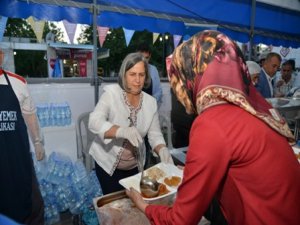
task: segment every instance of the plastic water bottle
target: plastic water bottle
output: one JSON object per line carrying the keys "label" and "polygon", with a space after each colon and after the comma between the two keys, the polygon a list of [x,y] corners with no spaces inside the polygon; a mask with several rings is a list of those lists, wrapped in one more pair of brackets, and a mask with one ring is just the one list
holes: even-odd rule
{"label": "plastic water bottle", "polygon": [[[45,179],[46,179],[48,167],[47,169],[47,161],[46,157],[42,160],[38,161],[36,160],[35,168],[37,177],[39,181]],[[35,156],[34,157],[35,159]]]}
{"label": "plastic water bottle", "polygon": [[103,195],[102,189],[98,179],[96,175],[96,173],[93,169],[89,174],[89,178],[91,183],[90,182],[91,192],[91,196],[92,198],[97,197],[99,197]]}
{"label": "plastic water bottle", "polygon": [[72,121],[72,117],[71,119],[72,115],[70,105],[66,102],[65,101],[65,106],[66,120],[66,125],[70,125]]}
{"label": "plastic water bottle", "polygon": [[60,119],[60,126],[65,126],[66,124],[66,108],[64,103],[61,103],[60,106],[60,116],[61,114]]}
{"label": "plastic water bottle", "polygon": [[45,207],[45,224],[47,225],[51,225],[56,223],[60,221],[60,217],[57,207],[54,205],[50,205],[50,204]]}
{"label": "plastic water bottle", "polygon": [[55,112],[56,120],[56,126],[61,126],[62,125],[61,122],[62,115],[61,112],[61,106],[58,102],[56,105],[56,114]]}
{"label": "plastic water bottle", "polygon": [[87,172],[85,167],[82,161],[77,160],[74,164],[74,171],[73,176],[74,174],[73,179],[74,183],[80,182],[80,181],[86,177],[87,177]]}
{"label": "plastic water bottle", "polygon": [[39,104],[41,105],[37,106],[37,113],[39,121],[39,123],[41,127],[45,127],[46,126],[46,122],[45,113],[46,108],[45,104]]}
{"label": "plastic water bottle", "polygon": [[65,191],[67,187],[68,186],[60,185],[53,185],[54,187],[55,192],[54,193],[55,197],[55,201],[59,212],[61,212],[66,211],[69,207],[69,202],[67,198],[66,197]]}
{"label": "plastic water bottle", "polygon": [[44,111],[43,109],[44,114],[44,118],[45,122],[44,122],[46,127],[49,126],[49,120],[50,116],[49,111],[49,105],[46,103],[44,107]]}
{"label": "plastic water bottle", "polygon": [[56,117],[55,112],[56,114],[56,108],[54,107],[56,107],[55,103],[51,103],[49,107],[49,126],[55,126],[56,124]]}
{"label": "plastic water bottle", "polygon": [[36,108],[36,112],[39,122],[39,123],[42,128],[42,124],[43,126],[41,119],[42,121],[41,115],[42,117],[41,110],[42,110],[40,105],[37,105]]}
{"label": "plastic water bottle", "polygon": [[66,182],[68,182],[69,176],[71,172],[70,166],[71,167],[72,167],[72,163],[70,158],[60,153],[54,152],[52,152],[49,157],[48,166],[47,176],[47,180],[55,184],[62,184]]}

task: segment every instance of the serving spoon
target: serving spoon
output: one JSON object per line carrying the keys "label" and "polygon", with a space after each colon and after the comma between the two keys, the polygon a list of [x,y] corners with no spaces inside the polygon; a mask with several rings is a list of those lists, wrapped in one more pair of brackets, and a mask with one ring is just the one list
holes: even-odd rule
{"label": "serving spoon", "polygon": [[156,180],[144,175],[144,169],[143,165],[144,159],[143,149],[140,147],[139,146],[136,150],[137,162],[138,168],[141,173],[140,186],[140,191],[143,197],[150,198],[152,198],[158,196],[160,183],[159,184]]}
{"label": "serving spoon", "polygon": [[148,176],[144,176],[144,171],[142,171],[140,183],[140,190],[143,197],[150,198],[157,197],[159,193],[159,191],[160,183],[159,183],[154,179],[153,179]]}

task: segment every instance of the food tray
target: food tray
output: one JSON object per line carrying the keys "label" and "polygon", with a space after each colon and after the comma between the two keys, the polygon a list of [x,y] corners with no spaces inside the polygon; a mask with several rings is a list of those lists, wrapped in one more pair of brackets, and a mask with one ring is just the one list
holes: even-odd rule
{"label": "food tray", "polygon": [[150,225],[150,223],[145,215],[138,209],[135,206],[132,202],[127,196],[124,189],[121,191],[115,192],[99,197],[93,198],[93,204],[98,218],[99,224],[104,225],[120,224],[125,225],[139,225],[141,224],[146,225]]}
{"label": "food tray", "polygon": [[[183,174],[183,170],[182,170],[178,168],[174,165],[172,164],[161,163],[157,164],[150,168],[156,167],[160,169],[165,172],[166,175],[158,180],[159,183],[164,183],[164,178],[172,176],[177,176],[181,178],[182,179]],[[171,191],[168,193],[157,197],[151,198],[144,198],[145,201],[149,203],[165,204],[169,204],[170,202],[168,201],[172,201],[175,196],[177,189],[179,185],[175,187],[173,187],[166,185],[168,190]],[[138,191],[139,193],[140,191],[139,183],[141,178],[141,173],[137,174],[120,180],[119,182],[124,188],[129,189],[132,187]],[[144,171],[147,172],[148,169]]]}
{"label": "food tray", "polygon": [[109,194],[99,197],[93,199],[93,203],[95,208],[98,208],[103,206],[107,204],[116,200],[122,199],[124,198],[128,198],[125,192],[125,190],[121,190],[123,191],[114,192],[110,194]]}
{"label": "food tray", "polygon": [[300,163],[300,156],[299,158],[300,154],[300,147],[298,146],[294,146],[292,147],[294,152],[294,153],[297,158],[299,163]]}

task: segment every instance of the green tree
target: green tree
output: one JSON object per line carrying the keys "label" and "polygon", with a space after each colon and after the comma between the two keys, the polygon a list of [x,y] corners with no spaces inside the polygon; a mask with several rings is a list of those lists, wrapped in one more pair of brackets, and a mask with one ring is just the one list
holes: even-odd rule
{"label": "green tree", "polygon": [[[47,62],[44,58],[46,53],[45,51],[27,50],[14,50],[16,53],[14,57],[16,73],[21,75],[25,77],[47,77]],[[6,27],[4,34],[5,37],[30,38],[31,42],[33,42],[37,39],[32,28],[27,22],[26,20],[22,19],[13,18],[9,18]],[[46,22],[43,33],[43,39],[45,39],[46,34],[50,31],[55,34],[58,40],[63,40],[63,33],[60,28],[57,27],[54,23],[50,22]]]}
{"label": "green tree", "polygon": [[[137,47],[141,42],[145,42],[149,44],[152,49],[152,54],[150,62],[155,65],[163,76],[166,74],[161,72],[164,68],[163,66],[165,62],[164,58],[168,55],[173,51],[172,47],[171,47],[173,43],[169,34],[169,39],[164,42],[158,40],[153,44],[153,33],[145,30],[143,31],[136,31],[133,36],[128,46],[126,46],[126,43],[123,30],[121,27],[116,29],[110,29],[110,33],[107,35],[102,47],[110,50],[110,56],[105,59],[98,60],[98,66],[103,68],[105,76],[109,76],[110,71],[118,72],[123,59],[128,53],[136,51]],[[93,44],[93,40],[92,29],[90,26],[85,26],[80,35],[78,41],[83,44]],[[97,40],[97,47],[100,48],[99,42]]]}

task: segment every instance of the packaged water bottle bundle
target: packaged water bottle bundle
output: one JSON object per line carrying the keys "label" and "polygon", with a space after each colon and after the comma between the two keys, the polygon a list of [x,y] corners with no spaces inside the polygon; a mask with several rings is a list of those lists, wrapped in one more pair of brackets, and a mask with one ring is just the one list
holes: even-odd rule
{"label": "packaged water bottle bundle", "polygon": [[65,103],[49,103],[51,104],[45,103],[37,105],[37,115],[39,119],[39,122],[41,127],[57,126],[67,126],[71,124],[72,122],[72,116],[71,109],[68,103],[64,102]]}
{"label": "packaged water bottle bundle", "polygon": [[60,213],[69,210],[74,215],[84,214],[87,208],[92,207],[92,199],[102,195],[102,191],[94,170],[89,173],[88,174],[86,169],[81,161],[76,161],[74,164],[69,157],[57,152],[52,152],[48,159],[49,160],[37,161],[35,160],[35,156],[33,156],[35,168],[45,206],[45,218],[46,224],[54,224],[60,220]]}

